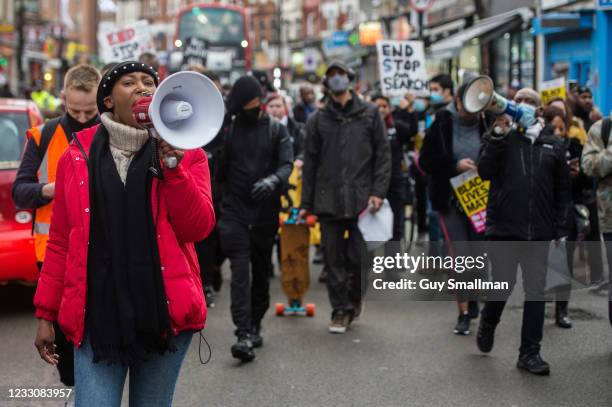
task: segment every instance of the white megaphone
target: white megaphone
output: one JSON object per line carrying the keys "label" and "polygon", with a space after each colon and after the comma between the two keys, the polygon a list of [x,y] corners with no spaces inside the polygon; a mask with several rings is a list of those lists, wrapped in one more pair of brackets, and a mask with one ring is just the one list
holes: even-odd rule
{"label": "white megaphone", "polygon": [[[523,109],[514,102],[507,99],[495,92],[494,88],[494,84],[491,78],[485,75],[481,75],[469,81],[462,98],[462,104],[466,111],[470,113],[479,113],[486,110],[496,115],[508,114],[515,122],[519,122],[525,115]],[[531,123],[521,123],[528,127]]]}
{"label": "white megaphone", "polygon": [[154,127],[154,134],[172,146],[181,149],[193,149],[203,147],[215,138],[222,126],[225,110],[223,99],[215,84],[208,77],[196,72],[187,71],[174,73],[160,83],[153,95],[148,111],[149,117]]}

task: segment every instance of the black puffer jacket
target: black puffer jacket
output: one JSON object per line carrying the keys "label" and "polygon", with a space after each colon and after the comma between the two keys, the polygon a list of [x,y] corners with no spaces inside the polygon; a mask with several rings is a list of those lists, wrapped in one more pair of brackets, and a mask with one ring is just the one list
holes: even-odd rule
{"label": "black puffer jacket", "polygon": [[331,101],[322,109],[309,118],[307,125],[306,147],[304,153],[302,208],[307,209],[324,218],[341,219],[355,218],[366,207],[369,196],[384,197],[387,193],[391,172],[390,150],[383,123],[376,106],[361,100],[353,93],[352,98],[344,108]]}
{"label": "black puffer jacket", "polygon": [[521,240],[541,240],[546,241],[567,236],[571,202],[571,192],[569,170],[566,159],[566,147],[562,140],[552,134],[551,129],[545,128],[533,144],[526,136],[515,130],[504,136],[487,135],[484,140],[478,170],[481,177],[491,182],[487,212],[486,236],[491,237]]}

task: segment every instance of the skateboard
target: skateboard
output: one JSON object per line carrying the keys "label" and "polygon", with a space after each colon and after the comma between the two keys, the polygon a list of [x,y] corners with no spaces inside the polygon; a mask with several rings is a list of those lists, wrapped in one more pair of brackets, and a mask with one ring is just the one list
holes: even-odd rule
{"label": "skateboard", "polygon": [[303,304],[304,296],[309,287],[309,227],[316,223],[316,217],[310,215],[305,221],[298,219],[299,209],[290,207],[287,219],[283,222],[280,237],[281,259],[280,257],[281,280],[282,289],[288,300],[288,304],[276,303],[275,308],[276,316],[307,316],[311,317],[315,315],[315,304]]}

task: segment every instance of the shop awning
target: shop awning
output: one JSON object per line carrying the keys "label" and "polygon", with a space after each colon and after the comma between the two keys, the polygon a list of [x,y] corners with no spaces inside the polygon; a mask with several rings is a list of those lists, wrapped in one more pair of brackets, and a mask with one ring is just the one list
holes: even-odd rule
{"label": "shop awning", "polygon": [[459,54],[462,48],[474,38],[479,38],[483,42],[496,38],[501,34],[521,26],[524,22],[528,22],[533,17],[533,13],[528,7],[524,7],[478,21],[472,26],[454,35],[437,42],[431,45],[429,50],[428,57],[434,59],[446,59],[451,58]]}

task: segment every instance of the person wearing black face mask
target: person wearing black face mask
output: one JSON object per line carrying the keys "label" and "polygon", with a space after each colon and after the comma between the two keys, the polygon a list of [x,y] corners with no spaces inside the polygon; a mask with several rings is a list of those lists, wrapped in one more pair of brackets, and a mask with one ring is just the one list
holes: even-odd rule
{"label": "person wearing black face mask", "polygon": [[231,308],[233,321],[236,327],[237,343],[232,346],[231,352],[234,357],[243,361],[252,361],[255,356],[252,348],[262,346],[261,321],[269,306],[269,271],[272,266],[272,249],[278,225],[281,192],[287,185],[293,162],[293,149],[291,139],[285,126],[270,117],[260,109],[262,93],[259,83],[251,76],[244,76],[237,80],[228,96],[227,107],[233,117],[216,173],[224,192],[221,208],[221,220],[218,225],[223,253],[230,259],[232,273],[231,286]]}
{"label": "person wearing black face mask", "polygon": [[[12,191],[13,200],[19,208],[34,209],[33,231],[35,242],[35,251],[38,265],[40,270],[44,261],[55,192],[55,172],[60,158],[68,146],[73,134],[99,123],[100,119],[96,103],[96,92],[100,76],[99,72],[93,67],[88,65],[78,65],[67,71],[64,80],[64,87],[61,93],[61,99],[66,111],[63,116],[48,121],[43,125],[28,130],[28,140]],[[60,374],[60,379],[65,385],[74,386],[73,346],[65,338],[59,326],[55,323],[56,341],[56,352],[60,357],[57,367]]]}

